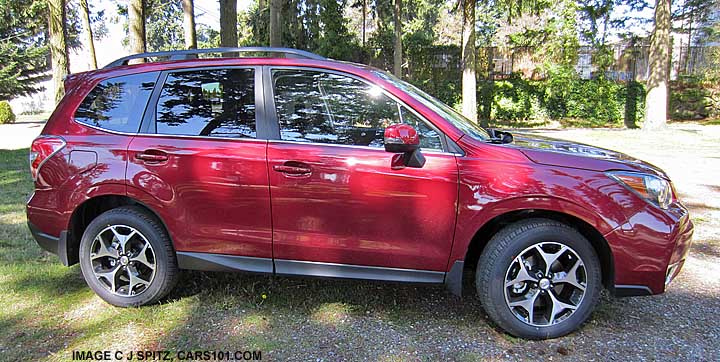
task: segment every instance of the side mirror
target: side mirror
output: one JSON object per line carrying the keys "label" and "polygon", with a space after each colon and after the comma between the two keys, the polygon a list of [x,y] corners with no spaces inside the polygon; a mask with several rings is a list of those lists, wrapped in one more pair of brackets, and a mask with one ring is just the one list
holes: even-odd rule
{"label": "side mirror", "polygon": [[415,129],[411,126],[406,124],[393,124],[386,128],[384,134],[384,144],[386,152],[398,153],[393,157],[392,166],[393,169],[400,169],[404,167],[410,167],[419,168],[423,167],[425,163],[425,159],[420,150],[420,142],[419,135]]}

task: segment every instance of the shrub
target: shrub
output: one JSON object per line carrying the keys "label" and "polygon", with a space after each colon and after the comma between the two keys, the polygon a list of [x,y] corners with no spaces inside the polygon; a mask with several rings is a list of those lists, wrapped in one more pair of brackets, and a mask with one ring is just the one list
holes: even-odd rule
{"label": "shrub", "polygon": [[623,120],[624,102],[625,93],[623,87],[619,84],[602,78],[593,80],[577,80],[572,83],[572,87],[567,102],[567,117],[585,119],[599,126],[616,124]]}
{"label": "shrub", "polygon": [[535,120],[544,121],[550,119],[563,121],[568,120],[579,120],[581,125],[587,127],[610,126],[620,126],[625,116],[629,117],[628,125],[632,127],[636,119],[641,118],[644,98],[644,89],[638,82],[632,82],[628,85],[601,78],[589,80],[580,79],[573,68],[559,67],[547,70],[547,79],[537,81],[523,79],[520,74],[514,74],[505,80],[497,81],[484,81],[479,84],[478,91],[479,114],[507,124],[519,124],[519,121]]}
{"label": "shrub", "polygon": [[[541,108],[541,99],[542,95],[536,82],[529,81],[521,78],[520,74],[512,74],[508,79],[494,82],[494,84],[486,84],[490,82],[483,82],[483,88],[488,87],[492,87],[489,89],[480,89],[479,103],[484,106],[483,97],[492,96],[492,103],[490,115],[492,119],[514,121],[544,118],[544,112]],[[487,115],[487,110],[483,109],[483,113]]]}
{"label": "shrub", "polygon": [[14,123],[16,119],[15,115],[12,110],[9,103],[6,101],[0,101],[0,124],[5,124]]}
{"label": "shrub", "polygon": [[720,114],[720,87],[718,87],[716,82],[707,80],[696,76],[684,76],[676,81],[671,82],[670,88],[670,117],[674,120],[685,120],[700,119],[718,117]]}

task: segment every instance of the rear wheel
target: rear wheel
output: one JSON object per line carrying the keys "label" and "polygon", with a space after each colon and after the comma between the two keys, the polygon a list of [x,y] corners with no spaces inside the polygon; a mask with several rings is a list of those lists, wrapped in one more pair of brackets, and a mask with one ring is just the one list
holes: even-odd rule
{"label": "rear wheel", "polygon": [[107,211],[93,220],[84,232],[80,245],[80,264],[83,275],[88,285],[103,299],[112,305],[124,307],[145,305],[155,303],[163,297],[174,287],[178,274],[177,262],[171,242],[164,229],[154,217],[141,208],[132,206],[126,206]]}
{"label": "rear wheel", "polygon": [[481,302],[491,319],[509,333],[519,337],[534,339],[554,338],[565,335],[575,330],[587,320],[598,300],[601,286],[601,270],[597,256],[591,244],[576,230],[566,225],[552,220],[540,219],[529,219],[507,226],[493,237],[482,254],[476,270],[476,285]]}

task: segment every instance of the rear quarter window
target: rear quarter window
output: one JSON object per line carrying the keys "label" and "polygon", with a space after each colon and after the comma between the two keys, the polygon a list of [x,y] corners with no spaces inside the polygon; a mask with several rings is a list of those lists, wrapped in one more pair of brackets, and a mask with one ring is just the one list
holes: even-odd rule
{"label": "rear quarter window", "polygon": [[78,122],[108,130],[127,133],[137,133],[148,101],[158,77],[159,72],[150,72],[117,77],[104,80],[97,84],[88,94],[76,111],[74,117]]}

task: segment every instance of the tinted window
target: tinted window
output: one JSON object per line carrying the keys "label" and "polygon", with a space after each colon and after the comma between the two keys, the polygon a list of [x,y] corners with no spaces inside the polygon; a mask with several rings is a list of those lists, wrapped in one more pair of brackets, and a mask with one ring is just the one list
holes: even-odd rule
{"label": "tinted window", "polygon": [[102,81],[87,95],[75,113],[75,119],[80,122],[110,130],[131,133],[137,133],[147,103],[158,76],[158,72],[151,72],[113,78]]}
{"label": "tinted window", "polygon": [[244,137],[254,138],[256,134],[254,81],[254,69],[215,69],[211,70],[178,72],[168,75],[157,104],[156,119],[157,134],[165,134],[222,137],[240,138]]}
{"label": "tinted window", "polygon": [[410,111],[384,94],[380,88],[350,77],[329,73],[300,70],[277,70],[273,72],[274,96],[282,139],[293,141],[383,147],[384,128],[392,124],[404,122],[415,126],[421,134],[422,148],[442,149],[439,135]]}

